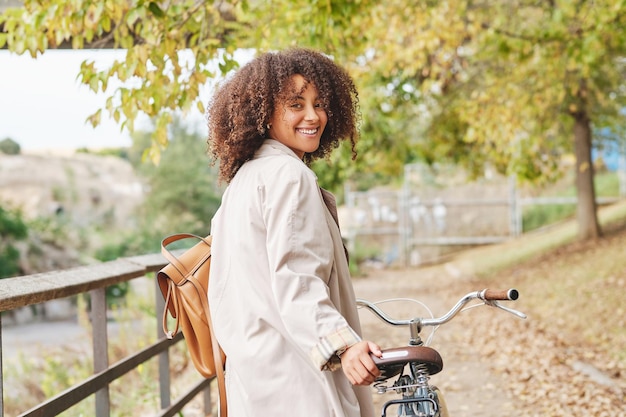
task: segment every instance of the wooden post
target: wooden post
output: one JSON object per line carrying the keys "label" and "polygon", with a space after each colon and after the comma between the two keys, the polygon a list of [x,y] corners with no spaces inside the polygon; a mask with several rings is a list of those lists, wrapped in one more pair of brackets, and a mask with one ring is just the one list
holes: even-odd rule
{"label": "wooden post", "polygon": [[4,404],[3,397],[4,399],[3,374],[3,352],[2,348],[3,344],[2,339],[2,314],[0,311],[0,417],[4,417]]}
{"label": "wooden post", "polygon": [[[160,398],[161,409],[165,409],[171,405],[171,385],[169,365],[170,365],[169,356],[169,350],[165,350],[159,354],[158,360],[159,376]],[[162,326],[161,318],[165,308],[165,302],[156,278],[155,281],[155,308],[157,320],[157,338],[159,339],[165,336]]]}
{"label": "wooden post", "polygon": [[[91,317],[93,332],[93,348],[94,374],[104,371],[109,367],[108,353],[107,309],[106,302],[106,288],[102,287],[90,291],[91,301]],[[96,417],[110,417],[110,405],[109,390],[108,386],[100,389],[96,393]]]}

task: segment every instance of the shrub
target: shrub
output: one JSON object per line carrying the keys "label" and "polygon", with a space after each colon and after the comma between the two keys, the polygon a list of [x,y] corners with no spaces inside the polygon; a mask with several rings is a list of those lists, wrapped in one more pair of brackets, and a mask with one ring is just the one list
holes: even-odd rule
{"label": "shrub", "polygon": [[19,253],[12,243],[17,240],[21,240],[27,238],[28,230],[19,213],[8,211],[0,207],[0,278],[4,278],[18,275],[20,271],[19,264]]}
{"label": "shrub", "polygon": [[21,148],[19,144],[10,138],[6,138],[1,141],[0,142],[0,152],[1,152],[8,155],[17,155],[21,153]]}

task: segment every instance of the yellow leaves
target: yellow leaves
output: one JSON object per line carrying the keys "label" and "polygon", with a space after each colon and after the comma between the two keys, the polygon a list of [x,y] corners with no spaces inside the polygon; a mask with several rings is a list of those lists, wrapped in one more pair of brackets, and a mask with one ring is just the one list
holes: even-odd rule
{"label": "yellow leaves", "polygon": [[102,28],[102,30],[106,33],[110,32],[111,30],[112,22],[110,17],[108,16],[104,16],[100,21]]}
{"label": "yellow leaves", "polygon": [[478,105],[489,102],[490,98],[488,95],[487,91],[481,90],[473,90],[470,95],[471,100]]}
{"label": "yellow leaves", "polygon": [[136,7],[129,10],[126,14],[125,21],[126,25],[130,27],[134,26],[136,23],[144,19],[146,14],[146,10],[145,7]]}
{"label": "yellow leaves", "polygon": [[147,73],[147,66],[149,55],[149,46],[145,44],[141,45],[135,45],[132,49],[128,51],[126,61],[127,66],[131,61],[134,68],[131,75],[142,78],[146,77]]}
{"label": "yellow leaves", "polygon": [[91,30],[95,30],[98,26],[103,9],[103,5],[100,3],[94,3],[88,7],[84,17],[84,27]]}
{"label": "yellow leaves", "polygon": [[84,44],[84,39],[78,36],[73,36],[71,39],[72,50],[73,49],[82,49]]}
{"label": "yellow leaves", "polygon": [[116,109],[113,110],[112,115],[113,118],[116,123],[119,123],[121,114],[120,110],[116,108]]}
{"label": "yellow leaves", "polygon": [[93,126],[91,127],[95,127],[99,125],[101,121],[101,115],[102,109],[99,109],[93,114],[89,116],[88,115],[87,121]]}
{"label": "yellow leaves", "polygon": [[142,159],[145,160],[151,161],[153,164],[158,166],[160,162],[161,156],[161,150],[158,144],[154,142],[153,141],[150,147],[151,148],[146,149],[143,154]]}
{"label": "yellow leaves", "polygon": [[393,0],[371,6],[369,14],[359,17],[360,32],[373,53],[365,66],[355,66],[354,73],[358,76],[362,75],[367,77],[374,70],[378,76],[389,77],[424,77],[442,83],[452,69],[457,64],[459,47],[463,45],[468,35],[468,27],[463,11],[463,2],[436,2],[431,7],[421,3],[418,5],[400,0]]}
{"label": "yellow leaves", "polygon": [[199,113],[205,114],[206,110],[205,106],[201,101],[197,101],[196,103],[197,109],[201,112]]}
{"label": "yellow leaves", "polygon": [[54,32],[54,39],[53,46],[56,46],[61,45],[64,40],[68,39],[71,35],[69,31],[69,30],[60,28]]}
{"label": "yellow leaves", "polygon": [[81,83],[88,85],[91,90],[96,93],[100,91],[100,87],[102,86],[102,92],[106,89],[108,78],[105,74],[98,73],[94,62],[83,61],[81,64],[79,76],[77,78],[81,79]]}
{"label": "yellow leaves", "polygon": [[608,108],[612,105],[611,101],[610,96],[612,92],[606,92],[600,89],[601,88],[597,88],[595,89],[594,90],[594,96],[595,102],[597,102],[601,108]]}
{"label": "yellow leaves", "polygon": [[207,80],[207,75],[205,72],[199,71],[194,71],[191,75],[191,80],[195,83],[200,84],[204,84]]}
{"label": "yellow leaves", "polygon": [[27,39],[27,48],[32,58],[36,58],[39,52],[43,53],[47,48],[47,40],[45,37],[33,38],[35,37]]}

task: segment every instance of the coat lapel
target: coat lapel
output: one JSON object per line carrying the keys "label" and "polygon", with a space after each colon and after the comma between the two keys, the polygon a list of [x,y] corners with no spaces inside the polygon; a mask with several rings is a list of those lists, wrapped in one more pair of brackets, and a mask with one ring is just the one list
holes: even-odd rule
{"label": "coat lapel", "polygon": [[[336,200],[333,194],[326,190],[320,187],[321,194],[324,202],[331,215],[336,223],[338,228],[340,228],[338,218],[337,208],[336,204]],[[347,260],[349,264],[349,255],[346,247],[344,243],[342,238],[342,244],[346,256],[346,260]]]}

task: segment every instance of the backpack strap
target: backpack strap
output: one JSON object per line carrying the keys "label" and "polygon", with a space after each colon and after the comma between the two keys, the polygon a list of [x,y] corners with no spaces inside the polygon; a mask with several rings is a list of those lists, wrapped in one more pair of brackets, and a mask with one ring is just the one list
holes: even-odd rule
{"label": "backpack strap", "polygon": [[177,270],[181,277],[188,275],[191,271],[188,271],[178,258],[167,249],[168,245],[179,240],[189,238],[194,238],[204,242],[206,245],[211,246],[211,239],[202,237],[194,234],[186,233],[177,233],[169,236],[163,239],[161,243],[161,252],[170,264]]}
{"label": "backpack strap", "polygon": [[[180,326],[180,321],[178,313],[178,299],[174,282],[171,280],[167,280],[167,293],[165,299],[165,306],[163,310],[162,319],[162,327],[167,338],[171,339],[178,333]],[[175,319],[175,327],[173,331],[168,328],[167,320],[168,310],[168,306],[171,306],[172,310],[172,315]]]}
{"label": "backpack strap", "polygon": [[[219,398],[218,408],[220,417],[227,417],[227,407],[225,383],[224,362],[222,355],[222,351],[216,338],[214,332],[207,298],[201,297],[200,296],[207,319],[208,324],[210,331],[213,354],[216,371],[217,383],[218,384]],[[188,278],[191,283],[195,286],[198,291],[204,291],[202,286],[198,280],[191,274]]]}

